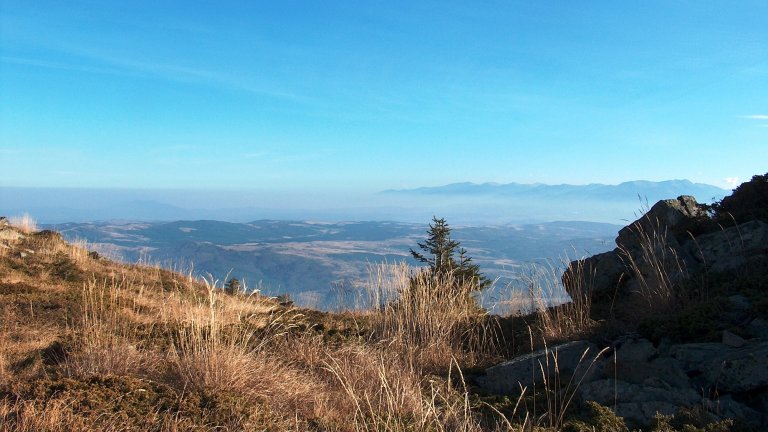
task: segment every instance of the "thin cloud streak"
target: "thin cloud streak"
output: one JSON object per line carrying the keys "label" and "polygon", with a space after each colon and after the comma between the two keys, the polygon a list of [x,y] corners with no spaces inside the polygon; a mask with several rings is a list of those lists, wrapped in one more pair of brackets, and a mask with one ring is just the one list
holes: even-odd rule
{"label": "thin cloud streak", "polygon": [[764,114],[754,114],[750,115],[747,115],[741,116],[742,118],[756,120],[768,120],[768,115]]}

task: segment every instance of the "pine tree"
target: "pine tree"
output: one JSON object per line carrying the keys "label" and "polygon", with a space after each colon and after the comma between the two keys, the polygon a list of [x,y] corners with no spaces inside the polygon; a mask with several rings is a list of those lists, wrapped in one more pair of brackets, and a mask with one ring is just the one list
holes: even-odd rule
{"label": "pine tree", "polygon": [[[427,241],[417,244],[423,253],[411,249],[410,252],[413,258],[420,262],[428,265],[428,271],[433,277],[444,278],[452,274],[456,290],[463,290],[470,286],[470,291],[479,291],[489,286],[493,282],[481,274],[477,264],[472,263],[472,258],[467,255],[467,250],[460,246],[459,242],[451,239],[451,229],[444,218],[438,219],[433,216],[433,223],[429,225]],[[458,260],[454,257],[458,252]]]}

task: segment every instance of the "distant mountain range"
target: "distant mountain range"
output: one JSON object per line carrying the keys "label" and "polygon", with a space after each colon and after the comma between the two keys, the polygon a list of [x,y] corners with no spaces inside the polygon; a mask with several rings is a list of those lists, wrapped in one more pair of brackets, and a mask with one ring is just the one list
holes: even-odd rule
{"label": "distant mountain range", "polygon": [[437,210],[437,214],[455,214],[459,220],[474,218],[487,223],[501,222],[505,220],[528,221],[544,221],[573,220],[603,222],[622,224],[634,219],[636,215],[659,200],[675,198],[681,195],[692,195],[701,203],[711,203],[726,196],[730,191],[711,185],[691,182],[687,180],[673,180],[656,182],[639,180],[613,185],[600,184],[574,185],[565,184],[557,185],[538,184],[456,183],[442,186],[384,191],[379,195],[431,206]]}
{"label": "distant mountain range", "polygon": [[687,180],[672,180],[656,182],[639,180],[612,185],[601,184],[573,185],[568,184],[552,185],[538,183],[532,184],[509,183],[505,184],[493,183],[484,183],[480,184],[467,182],[450,184],[442,186],[383,191],[387,194],[473,196],[499,196],[543,200],[547,200],[567,198],[576,198],[588,200],[611,200],[615,201],[645,199],[652,203],[661,199],[672,198],[685,194],[695,196],[699,201],[707,202],[724,197],[730,191],[711,185],[691,182]]}

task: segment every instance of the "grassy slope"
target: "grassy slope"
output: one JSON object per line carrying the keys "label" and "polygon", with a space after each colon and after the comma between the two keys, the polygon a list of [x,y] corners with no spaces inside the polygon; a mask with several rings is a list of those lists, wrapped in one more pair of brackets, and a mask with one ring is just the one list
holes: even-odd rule
{"label": "grassy slope", "polygon": [[[49,232],[29,232],[16,239],[18,230],[4,227],[0,252],[0,371],[0,430],[394,430],[480,430],[481,421],[464,409],[468,400],[447,379],[448,370],[457,365],[474,366],[480,361],[477,351],[460,338],[457,323],[473,319],[466,316],[423,325],[433,327],[416,338],[401,338],[397,316],[334,315],[283,308],[270,298],[226,294],[209,283],[153,267],[126,265],[99,258]],[[407,284],[406,273],[399,274],[399,284]],[[440,316],[447,317],[455,312],[446,309]]]}
{"label": "grassy slope", "polygon": [[595,417],[590,424],[566,421],[562,407],[535,417],[525,417],[527,402],[546,406],[554,388],[516,400],[480,398],[467,389],[460,371],[482,367],[499,359],[499,354],[531,350],[535,339],[560,340],[592,332],[587,299],[512,322],[488,319],[463,298],[433,296],[453,281],[430,281],[413,286],[406,267],[384,266],[372,275],[371,291],[389,299],[393,293],[406,294],[408,301],[371,311],[352,314],[331,314],[287,308],[266,297],[225,294],[213,284],[155,267],[126,265],[103,259],[62,240],[58,234],[6,227],[0,225],[0,431],[136,430],[174,431],[178,430],[459,431],[529,430],[533,425],[547,431],[569,426],[573,430],[621,430],[622,422],[600,407],[593,407]]}

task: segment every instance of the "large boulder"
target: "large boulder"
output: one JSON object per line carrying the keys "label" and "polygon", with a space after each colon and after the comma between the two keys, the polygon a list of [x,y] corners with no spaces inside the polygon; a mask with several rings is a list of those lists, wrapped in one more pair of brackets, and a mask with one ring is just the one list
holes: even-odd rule
{"label": "large boulder", "polygon": [[620,230],[616,239],[617,249],[570,263],[562,278],[566,290],[572,296],[587,292],[592,296],[593,318],[600,319],[637,313],[638,294],[658,284],[674,284],[689,277],[691,271],[699,271],[702,259],[696,259],[693,251],[682,247],[680,242],[685,242],[688,237],[686,229],[706,216],[706,211],[692,196],[681,196],[676,199],[662,200],[653,205],[650,210],[637,220]]}
{"label": "large boulder", "polygon": [[655,233],[669,236],[677,233],[677,228],[688,226],[692,222],[707,215],[705,209],[697,203],[694,197],[685,195],[674,199],[662,200],[653,205],[643,216],[631,224],[621,229],[616,240],[617,246],[623,249],[634,249],[639,247],[645,236]]}
{"label": "large boulder", "polygon": [[612,378],[607,378],[586,383],[579,388],[579,395],[580,401],[594,401],[606,406],[615,407],[616,414],[624,418],[631,427],[643,427],[649,425],[657,413],[668,415],[674,415],[682,406],[695,406],[701,402],[701,396],[691,388],[676,388],[656,387],[651,384],[636,384]]}
{"label": "large boulder", "polygon": [[703,266],[710,270],[717,271],[733,270],[745,264],[752,257],[768,254],[768,223],[758,220],[754,220],[710,233],[704,234],[686,242],[687,253],[695,259],[701,262]]}
{"label": "large boulder", "polygon": [[565,377],[576,377],[577,381],[588,379],[590,374],[595,371],[594,362],[599,361],[598,350],[594,344],[586,341],[574,341],[533,352],[496,365],[486,369],[485,375],[475,377],[474,381],[483,392],[491,394],[519,395],[522,388],[532,389],[534,385],[544,384],[545,378],[550,382],[553,377],[557,375],[561,380]]}

